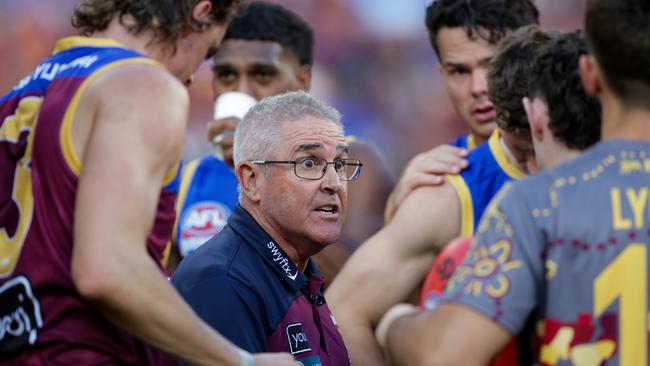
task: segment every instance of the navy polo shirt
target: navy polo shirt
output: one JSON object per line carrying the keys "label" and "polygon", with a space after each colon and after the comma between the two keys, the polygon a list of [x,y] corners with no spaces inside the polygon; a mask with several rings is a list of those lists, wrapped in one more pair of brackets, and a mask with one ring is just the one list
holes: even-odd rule
{"label": "navy polo shirt", "polygon": [[228,339],[243,349],[253,353],[266,352],[287,352],[292,354],[306,366],[339,366],[350,365],[350,360],[341,336],[322,294],[323,280],[311,258],[304,273],[299,270],[284,252],[253,218],[253,217],[238,204],[223,230],[182,261],[173,277],[173,283],[183,297],[201,318]]}

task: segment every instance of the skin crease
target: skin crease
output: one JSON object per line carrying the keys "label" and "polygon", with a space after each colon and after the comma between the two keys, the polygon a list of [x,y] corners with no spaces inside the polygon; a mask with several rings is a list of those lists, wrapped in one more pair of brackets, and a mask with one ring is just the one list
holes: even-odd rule
{"label": "skin crease", "polygon": [[[265,230],[271,235],[299,268],[304,269],[310,256],[322,250],[325,246],[335,243],[339,238],[347,210],[347,183],[341,180],[332,166],[328,166],[325,176],[318,180],[306,180],[296,176],[292,165],[276,164],[265,166],[251,165],[262,174],[256,174],[258,190],[253,199],[242,202]],[[283,138],[281,146],[268,160],[291,160],[311,156],[318,157],[331,161],[336,158],[346,158],[348,147],[340,129],[329,121],[307,117],[307,120],[283,123]],[[325,205],[332,205],[336,207],[335,213],[326,213],[316,210]],[[304,149],[307,146],[320,146],[315,148]]]}
{"label": "skin crease", "polygon": [[[442,27],[437,36],[437,42],[440,58],[439,71],[443,77],[448,94],[455,110],[468,127],[477,140],[477,144],[485,142],[496,126],[494,121],[496,114],[488,97],[487,74],[488,64],[497,48],[497,44],[491,44],[479,37],[472,39],[468,37],[465,29]],[[474,112],[486,110],[480,117]],[[480,120],[479,117],[487,120]]]}

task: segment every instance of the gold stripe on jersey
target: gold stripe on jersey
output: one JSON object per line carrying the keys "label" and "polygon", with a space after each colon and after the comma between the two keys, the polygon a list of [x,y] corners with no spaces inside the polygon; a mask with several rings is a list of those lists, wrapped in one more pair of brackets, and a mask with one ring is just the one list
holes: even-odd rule
{"label": "gold stripe on jersey", "polygon": [[111,47],[128,48],[120,43],[111,39],[105,38],[95,38],[80,36],[73,36],[67,37],[61,39],[57,42],[53,51],[53,54],[55,54],[65,50],[77,47]]}
{"label": "gold stripe on jersey", "polygon": [[471,193],[465,181],[461,175],[447,175],[446,177],[457,193],[459,200],[461,212],[461,225],[460,236],[472,236],[474,232],[474,214]]}
{"label": "gold stripe on jersey", "polygon": [[196,159],[187,164],[183,169],[181,177],[181,181],[178,195],[176,203],[176,218],[173,229],[172,240],[175,241],[177,236],[178,221],[187,195],[190,184],[201,159]]}
{"label": "gold stripe on jersey", "polygon": [[16,166],[13,188],[12,198],[18,208],[19,214],[18,225],[14,234],[10,238],[6,230],[0,230],[0,278],[5,278],[12,275],[19,258],[22,248],[29,231],[33,215],[34,205],[34,200],[32,188],[32,171],[29,165],[31,158],[35,136],[34,131],[37,124],[37,116],[42,104],[42,97],[26,97],[20,101],[14,114],[5,118],[0,128],[0,141],[17,142],[22,131],[29,131],[26,150]]}
{"label": "gold stripe on jersey", "polygon": [[168,170],[165,174],[163,181],[163,186],[165,186],[171,183],[176,177],[180,164],[180,160],[177,160],[170,170]]}
{"label": "gold stripe on jersey", "polygon": [[512,164],[507,160],[506,154],[501,145],[500,141],[501,135],[501,131],[497,128],[492,134],[489,139],[488,142],[490,148],[496,161],[503,171],[513,179],[518,179],[522,178],[526,176],[519,168]]}
{"label": "gold stripe on jersey", "polygon": [[72,172],[79,178],[81,170],[81,163],[77,153],[74,148],[72,133],[72,127],[79,105],[80,100],[87,88],[94,79],[115,68],[128,64],[150,64],[159,67],[163,66],[155,60],[144,58],[129,58],[108,64],[100,68],[87,77],[76,91],[66,110],[60,132],[59,137],[63,155],[66,163]]}
{"label": "gold stripe on jersey", "polygon": [[477,147],[476,143],[476,140],[473,134],[470,133],[467,137],[466,142],[467,148],[468,150],[472,150]]}

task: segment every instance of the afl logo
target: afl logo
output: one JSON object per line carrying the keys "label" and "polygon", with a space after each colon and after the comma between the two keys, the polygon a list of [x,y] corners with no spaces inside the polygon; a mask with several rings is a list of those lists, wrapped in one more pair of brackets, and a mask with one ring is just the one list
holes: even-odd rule
{"label": "afl logo", "polygon": [[231,212],[227,207],[217,202],[211,201],[204,201],[193,205],[189,208],[184,216],[181,226],[183,237],[205,237],[209,238],[220,232],[227,223],[227,219]]}

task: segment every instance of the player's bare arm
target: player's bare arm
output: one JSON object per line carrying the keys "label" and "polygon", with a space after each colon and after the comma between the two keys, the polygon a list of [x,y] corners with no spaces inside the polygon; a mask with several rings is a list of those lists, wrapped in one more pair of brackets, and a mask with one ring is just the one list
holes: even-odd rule
{"label": "player's bare arm", "polygon": [[419,187],[424,186],[432,186],[444,183],[443,174],[457,174],[463,169],[467,167],[467,162],[464,158],[468,155],[468,151],[451,145],[441,145],[428,151],[423,152],[417,155],[410,161],[388,199],[384,215],[384,223],[390,222],[398,208],[410,192]]}
{"label": "player's bare arm", "polygon": [[147,253],[145,243],[153,222],[161,186],[166,174],[173,169],[181,154],[189,102],[186,90],[178,81],[160,69],[146,65],[131,65],[116,69],[95,80],[82,101],[95,117],[87,141],[75,141],[76,149],[83,167],[79,183],[75,215],[74,245],[72,263],[73,279],[81,295],[94,303],[107,318],[137,337],[184,360],[196,365],[211,364],[238,365],[240,361],[236,348],[199,320],[166,280],[157,265]]}
{"label": "player's bare arm", "polygon": [[374,329],[381,317],[391,306],[405,301],[424,278],[437,252],[448,242],[460,233],[460,211],[459,202],[455,192],[450,184],[440,186],[419,188],[409,195],[390,223],[366,242],[353,254],[327,292],[328,302],[336,318],[354,364],[369,365],[382,364],[382,355],[373,335]]}
{"label": "player's bare arm", "polygon": [[484,315],[464,306],[452,303],[447,303],[432,311],[415,313],[397,318],[388,328],[385,350],[390,365],[398,366],[415,365],[464,365],[471,366],[486,365],[509,340],[510,336],[506,330]]}

